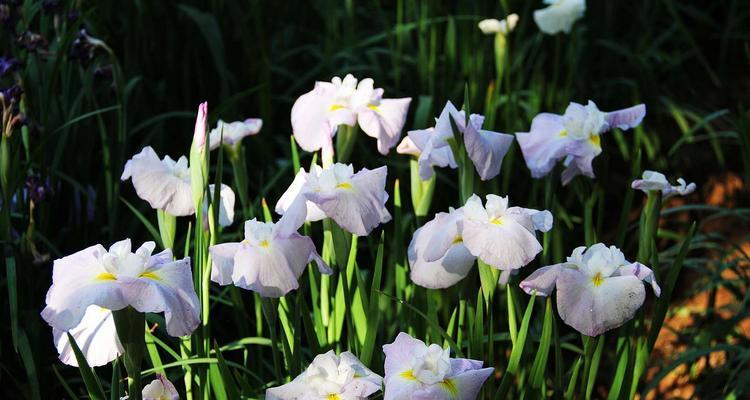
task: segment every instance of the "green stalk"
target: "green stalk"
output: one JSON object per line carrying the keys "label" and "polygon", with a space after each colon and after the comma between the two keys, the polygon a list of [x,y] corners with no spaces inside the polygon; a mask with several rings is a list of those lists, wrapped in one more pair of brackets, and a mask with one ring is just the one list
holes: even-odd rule
{"label": "green stalk", "polygon": [[[654,243],[657,237],[661,206],[661,191],[650,191],[647,196],[647,201],[640,219],[639,246],[637,261],[648,265],[652,258],[652,243]],[[658,276],[658,271],[654,268],[654,273]]]}
{"label": "green stalk", "polygon": [[244,219],[250,219],[254,216],[248,198],[248,182],[245,157],[245,149],[239,143],[233,147],[229,148],[227,153],[233,169],[233,174],[235,189],[238,195],[243,213]]}
{"label": "green stalk", "polygon": [[129,399],[136,400],[142,400],[141,369],[145,346],[145,336],[143,328],[145,323],[145,315],[130,307],[126,308],[112,313],[114,318],[117,333],[124,350],[122,357],[128,376],[128,391]]}
{"label": "green stalk", "polygon": [[336,145],[337,161],[343,163],[348,163],[358,135],[358,130],[357,126],[339,125],[336,136]]}
{"label": "green stalk", "polygon": [[172,249],[174,244],[175,235],[176,229],[176,217],[169,214],[162,210],[157,210],[157,215],[159,230],[162,242],[162,247],[165,249]]}

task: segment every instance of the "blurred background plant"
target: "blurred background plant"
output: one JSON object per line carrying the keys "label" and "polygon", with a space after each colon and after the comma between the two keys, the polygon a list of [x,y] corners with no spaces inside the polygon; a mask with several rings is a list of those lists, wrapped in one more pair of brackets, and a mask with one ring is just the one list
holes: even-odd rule
{"label": "blurred background plant", "polygon": [[[79,372],[57,362],[50,329],[38,316],[51,278],[51,260],[98,242],[109,243],[125,237],[150,241],[155,235],[152,214],[119,179],[124,161],[147,144],[175,158],[189,149],[196,105],[205,98],[209,103],[209,124],[260,116],[264,126],[260,134],[244,141],[249,205],[244,216],[262,215],[261,198],[274,203],[293,177],[289,116],[292,102],[317,81],[348,73],[373,79],[389,96],[414,98],[405,130],[426,128],[448,99],[461,105],[466,87],[472,110],[487,115],[486,128],[507,133],[527,131],[532,117],[542,111],[562,113],[569,101],[594,100],[604,111],[642,102],[649,108],[645,123],[634,131],[614,133],[605,138],[604,154],[595,161],[596,182],[581,178],[568,188],[559,187],[557,179],[532,181],[517,147],[512,147],[500,176],[479,191],[510,194],[514,204],[553,210],[557,228],[542,259],[557,262],[583,241],[585,220],[580,195],[592,196],[591,219],[597,240],[617,244],[633,259],[638,245],[638,216],[646,198],[628,188],[641,168],[659,170],[698,183],[696,194],[666,203],[658,233],[659,262],[666,267],[675,258],[693,220],[699,221],[672,303],[638,393],[654,397],[742,398],[750,393],[750,319],[749,311],[750,213],[747,187],[750,177],[750,4],[738,0],[589,2],[585,17],[567,35],[547,36],[539,32],[530,15],[542,2],[508,0],[447,3],[433,0],[365,2],[320,0],[294,3],[251,0],[94,2],[0,0],[0,85],[3,101],[0,238],[3,248],[1,321],[0,395],[5,398],[76,397],[84,393]],[[382,291],[408,304],[381,297],[376,350],[401,330],[412,330],[439,342],[444,337],[434,326],[456,331],[488,344],[463,349],[466,355],[486,359],[505,354],[510,338],[499,334],[479,335],[471,328],[449,324],[459,297],[462,313],[481,315],[481,299],[474,300],[478,279],[438,296],[408,284],[405,248],[417,223],[408,200],[409,159],[401,155],[380,156],[369,141],[356,142],[355,168],[389,165],[389,193],[400,179],[401,196],[394,223],[386,225]],[[284,379],[266,356],[283,354],[292,377],[318,352],[311,327],[295,325],[306,306],[301,295],[288,295],[295,320],[277,328],[301,332],[292,360],[271,342],[253,297],[214,287],[212,332],[231,368],[230,374],[244,396],[259,397],[268,381]],[[506,36],[505,56],[496,60],[497,41],[476,28],[482,18],[503,18],[513,11],[520,16],[514,31]],[[431,213],[458,203],[455,172],[440,171]],[[376,265],[377,239],[361,238],[359,265],[369,282]],[[612,379],[602,372],[593,388],[593,397],[607,397]],[[559,324],[566,354],[580,351],[566,326]],[[539,317],[529,329],[531,341],[539,342],[543,323]],[[614,371],[615,355],[602,357],[601,371]],[[232,168],[224,167],[224,182],[232,182]],[[302,166],[310,165],[310,154],[300,154]],[[226,237],[238,237],[240,229],[227,229]],[[383,365],[377,350],[370,365]]]}

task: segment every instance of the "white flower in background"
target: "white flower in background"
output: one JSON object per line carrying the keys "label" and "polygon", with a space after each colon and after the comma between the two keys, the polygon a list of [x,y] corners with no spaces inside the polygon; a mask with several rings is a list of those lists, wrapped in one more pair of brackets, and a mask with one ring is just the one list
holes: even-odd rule
{"label": "white flower in background", "polygon": [[631,185],[633,189],[641,190],[647,194],[651,191],[661,191],[663,199],[666,199],[677,195],[684,196],[694,192],[696,188],[695,182],[689,184],[682,178],[677,179],[678,185],[671,185],[664,175],[655,171],[645,170],[641,179],[634,180]]}
{"label": "white flower in background", "polygon": [[560,32],[569,33],[574,23],[584,15],[586,8],[585,0],[544,0],[544,3],[549,5],[546,8],[535,10],[533,16],[534,20],[541,31],[546,34],[554,35]]}
{"label": "white flower in background", "polygon": [[388,196],[385,187],[387,170],[385,166],[373,170],[363,169],[355,174],[351,164],[336,163],[324,169],[314,166],[309,173],[301,169],[293,182],[277,203],[275,208],[276,212],[299,222],[299,226],[305,221],[315,221],[327,217],[332,218],[342,229],[359,236],[366,236],[378,225],[390,221],[391,216],[385,207]]}
{"label": "white flower in background", "polygon": [[420,286],[431,288],[446,288],[466,277],[476,258],[497,269],[506,272],[521,268],[531,262],[543,248],[536,238],[535,231],[545,232],[552,228],[553,219],[550,212],[516,207],[508,207],[508,199],[494,195],[488,195],[486,209],[482,204],[481,199],[474,194],[462,208],[445,213],[438,213],[435,218],[416,231],[409,246],[408,255],[411,271],[411,279]]}
{"label": "white flower in background", "polygon": [[492,35],[497,34],[506,35],[514,30],[520,16],[514,13],[509,15],[504,19],[500,21],[496,19],[485,19],[479,22],[478,25],[479,29],[486,35]]}
{"label": "white flower in background", "polygon": [[174,385],[163,375],[157,373],[157,378],[143,388],[142,395],[143,400],[179,400],[179,395]]}
{"label": "white flower in background", "polygon": [[233,284],[241,288],[254,291],[265,297],[279,297],[299,287],[298,280],[308,263],[315,261],[321,273],[331,274],[331,271],[318,254],[310,237],[300,235],[297,230],[302,224],[303,220],[294,220],[287,216],[275,223],[267,223],[251,220],[245,222],[244,241],[212,245],[209,250],[214,266],[211,273],[211,280],[223,285]]}
{"label": "white flower in background", "polygon": [[339,125],[359,126],[367,135],[377,139],[379,152],[384,155],[398,142],[406,117],[411,98],[383,99],[383,89],[374,87],[374,81],[369,78],[359,81],[350,74],[343,79],[335,76],[331,82],[316,82],[314,89],[298,98],[292,107],[291,120],[295,140],[306,151],[312,152],[322,150],[332,152],[332,139]]}
{"label": "white flower in background", "polygon": [[209,132],[209,150],[215,150],[222,143],[227,146],[232,147],[240,143],[244,137],[257,134],[262,127],[262,119],[250,118],[243,121],[237,121],[229,123],[219,120],[216,127]]}
{"label": "white flower in background", "polygon": [[334,351],[330,350],[326,353],[317,355],[311,364],[305,371],[290,382],[281,386],[267,389],[266,394],[266,400],[364,400],[374,393],[380,390],[382,383],[382,377],[374,373],[365,366],[350,352],[344,352],[337,356]]}
{"label": "white flower in background", "polygon": [[69,331],[79,327],[89,307],[93,305],[114,311],[131,306],[140,312],[164,313],[167,332],[173,336],[188,336],[200,323],[200,304],[194,289],[189,257],[174,262],[171,250],[167,249],[155,255],[151,255],[155,247],[155,242],[147,242],[132,253],[130,239],[125,239],[112,245],[108,252],[102,245],[96,245],[54,261],[53,270],[53,282],[46,296],[46,306],[40,314],[50,326],[61,331]]}
{"label": "white flower in background", "polygon": [[400,332],[393,343],[384,345],[383,350],[385,354],[385,385],[384,400],[439,399],[474,400],[477,396],[487,378],[493,373],[493,368],[482,368],[483,362],[476,360],[449,357],[449,349],[443,349],[434,343],[428,347],[423,341],[413,338],[406,333]]}
{"label": "white flower in background", "polygon": [[566,262],[540,268],[519,284],[527,294],[535,293],[540,296],[549,296],[554,288],[557,287],[557,305],[559,314],[565,323],[588,336],[596,336],[622,325],[633,317],[645,300],[645,290],[642,281],[650,284],[656,296],[660,296],[660,289],[651,270],[642,264],[628,262],[621,251],[615,247],[598,243],[587,249],[583,247],[576,248]]}
{"label": "white flower in background", "polygon": [[[72,335],[91,368],[105,365],[117,358],[124,351],[117,334],[112,312],[108,310],[95,305],[88,306],[80,323],[68,332]],[[53,328],[53,339],[58,352],[60,361],[67,365],[78,367],[78,363],[65,331]]]}
{"label": "white flower in background", "polygon": [[593,178],[594,174],[592,166],[592,160],[602,152],[601,141],[601,134],[615,128],[626,130],[638,126],[642,121],[646,113],[645,105],[641,104],[628,108],[611,112],[603,112],[590,100],[586,106],[571,102],[563,115],[541,113],[534,117],[530,131],[515,134],[532,177],[540,178],[548,174],[559,161],[563,160],[566,167],[562,174],[562,181],[565,186],[576,176],[580,174]]}
{"label": "white flower in background", "polygon": [[[136,192],[140,198],[148,202],[152,208],[162,210],[173,216],[187,216],[195,213],[191,183],[191,177],[187,157],[181,156],[176,162],[166,155],[161,161],[151,146],[145,146],[142,151],[126,162],[121,180],[131,179]],[[235,194],[229,186],[222,184],[220,195],[220,225],[227,226],[233,222],[235,198]],[[208,202],[214,199],[212,195],[210,199],[204,196],[204,208],[207,209]],[[213,183],[209,188],[209,192],[213,195],[214,187]]]}
{"label": "white flower in background", "polygon": [[418,157],[420,177],[425,181],[432,177],[434,167],[445,167],[458,168],[455,157],[448,141],[454,137],[451,118],[462,136],[466,150],[478,174],[482,180],[490,180],[499,174],[503,158],[507,152],[513,140],[513,135],[490,131],[481,129],[484,119],[483,115],[471,114],[467,125],[464,111],[458,111],[449,100],[436,121],[435,127],[422,130],[408,131],[408,142],[402,142],[402,154],[412,154]]}

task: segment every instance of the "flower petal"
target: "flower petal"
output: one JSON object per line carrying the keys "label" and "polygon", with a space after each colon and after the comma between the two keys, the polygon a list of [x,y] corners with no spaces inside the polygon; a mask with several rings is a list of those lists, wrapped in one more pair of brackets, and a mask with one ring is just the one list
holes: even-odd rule
{"label": "flower petal", "polygon": [[[309,173],[302,169],[296,174],[292,183],[278,200],[275,207],[276,213],[283,215],[291,208],[297,198],[304,195],[307,191],[307,183],[309,174],[315,176],[320,174],[321,168],[316,165],[312,167]],[[326,217],[325,213],[316,205],[305,198],[306,209],[301,210],[297,208],[293,210],[297,212],[304,212],[304,217],[303,221],[316,221],[321,220]],[[298,215],[296,213],[290,220],[290,225],[295,225]]]}
{"label": "flower petal", "polygon": [[[75,340],[90,366],[96,367],[105,365],[117,358],[124,351],[117,335],[113,317],[111,311],[91,304],[86,310],[83,318],[79,324],[69,331]],[[61,361],[67,365],[78,367],[77,361],[67,336],[66,332],[53,328],[53,338]]]}
{"label": "flower petal", "polygon": [[190,257],[177,261],[156,265],[150,268],[145,276],[137,278],[127,277],[118,277],[118,281],[122,286],[123,296],[129,305],[141,312],[164,313],[167,332],[172,336],[179,337],[191,334],[200,322],[200,304],[193,285],[193,278],[190,263]]}
{"label": "flower petal", "polygon": [[656,281],[653,271],[649,268],[641,263],[635,262],[621,267],[615,271],[614,276],[626,276],[631,275],[651,285],[653,291],[656,296],[659,297],[661,293],[660,287]]}
{"label": "flower petal", "polygon": [[558,311],[564,322],[578,331],[588,336],[596,336],[609,330],[620,326],[632,318],[643,303],[645,298],[645,290],[643,285],[637,277],[631,275],[625,276],[617,276],[605,278],[597,284],[589,277],[575,269],[565,268],[560,271],[557,281],[557,299]]}
{"label": "flower petal", "polygon": [[486,181],[493,178],[499,174],[504,156],[508,151],[513,140],[513,135],[483,130],[481,128],[483,117],[475,114],[470,115],[470,122],[463,133],[464,141],[466,149],[481,179]]}
{"label": "flower petal", "polygon": [[214,245],[209,247],[209,254],[210,254],[213,266],[211,272],[211,280],[221,285],[227,285],[232,283],[232,275],[234,267],[234,257],[239,250],[241,245],[240,243],[224,243],[222,244]]}
{"label": "flower petal", "polygon": [[519,285],[524,292],[530,295],[536,293],[536,295],[546,297],[550,295],[555,286],[558,277],[565,264],[557,264],[539,268],[526,278]]}
{"label": "flower petal", "polygon": [[448,391],[453,394],[452,399],[465,400],[473,400],[477,399],[479,393],[484,383],[494,371],[494,368],[488,368],[476,369],[464,371],[452,376],[446,380],[447,382],[442,384],[446,389]]}
{"label": "flower petal", "polygon": [[640,104],[638,105],[627,108],[606,113],[606,117],[605,118],[610,128],[617,128],[622,130],[626,130],[640,125],[646,114],[646,109],[645,104]]}
{"label": "flower petal", "polygon": [[378,143],[378,149],[381,154],[386,155],[392,147],[398,143],[406,118],[411,98],[400,98],[398,99],[382,99],[379,105],[362,110],[358,113],[357,118],[360,128],[369,136],[377,139]]}
{"label": "flower petal", "polygon": [[121,292],[115,280],[110,279],[111,274],[107,271],[98,258],[108,252],[100,245],[96,245],[54,261],[53,268],[53,283],[46,295],[46,306],[40,315],[51,326],[62,331],[68,331],[79,325],[89,305],[95,305],[112,310],[118,310],[124,308],[128,305]]}
{"label": "flower petal", "polygon": [[152,208],[163,210],[171,215],[178,216],[184,216],[191,215],[195,212],[190,181],[176,176],[158,157],[150,146],[145,146],[142,151],[127,162],[121,179],[125,180],[130,178],[139,197],[149,203]]}
{"label": "flower petal", "polygon": [[566,154],[565,148],[570,140],[565,131],[562,116],[548,113],[542,113],[533,118],[530,132],[522,132],[516,133],[516,137],[523,154],[527,166],[530,170],[533,178],[540,178],[546,175],[554,168],[555,164],[564,158]]}
{"label": "flower petal", "polygon": [[411,280],[421,286],[434,289],[450,287],[466,277],[474,263],[475,259],[461,242],[453,243],[441,257],[433,261],[426,261],[424,255],[435,235],[449,237],[451,229],[457,236],[457,228],[455,222],[455,218],[446,213],[438,213],[435,218],[424,225],[415,232],[408,249],[408,258],[411,270],[410,275]]}
{"label": "flower petal", "polygon": [[462,223],[462,234],[465,246],[472,254],[491,266],[500,269],[518,269],[530,263],[542,249],[541,245],[533,234],[523,226],[512,220],[504,218],[500,225],[475,221],[466,219]]}
{"label": "flower petal", "polygon": [[331,124],[329,120],[328,113],[330,105],[333,100],[334,91],[333,86],[329,83],[321,82],[317,82],[313,90],[299,97],[295,102],[291,111],[291,122],[295,139],[302,149],[309,152],[313,152],[325,148],[332,148],[332,138],[335,132],[336,126]]}

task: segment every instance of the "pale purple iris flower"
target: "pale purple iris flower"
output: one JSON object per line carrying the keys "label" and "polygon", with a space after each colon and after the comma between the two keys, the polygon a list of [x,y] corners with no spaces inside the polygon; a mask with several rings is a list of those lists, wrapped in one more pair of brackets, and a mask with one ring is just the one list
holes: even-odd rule
{"label": "pale purple iris flower", "polygon": [[448,349],[444,349],[434,343],[428,346],[422,341],[414,338],[401,331],[393,343],[384,345],[383,350],[385,354],[385,385],[384,400],[409,400],[416,399],[425,400],[429,399],[442,400],[472,400],[476,399],[484,383],[493,372],[494,368],[482,368],[483,361],[460,358],[450,358]]}
{"label": "pale purple iris flower", "polygon": [[634,180],[631,185],[633,189],[640,190],[648,194],[650,191],[661,191],[663,199],[666,199],[677,195],[684,196],[694,192],[696,188],[696,183],[688,183],[682,178],[677,179],[678,185],[671,185],[664,175],[655,171],[645,170],[641,179]]}
{"label": "pale purple iris flower", "polygon": [[313,361],[306,370],[290,382],[281,386],[267,389],[266,394],[266,400],[364,400],[382,388],[382,377],[372,372],[355,356],[349,351],[336,355],[332,349],[326,353],[317,355]]}
{"label": "pale purple iris flower", "polygon": [[377,139],[379,152],[384,155],[398,143],[406,118],[411,98],[383,99],[383,89],[374,87],[373,79],[367,78],[359,81],[349,73],[344,79],[335,76],[330,83],[317,81],[313,90],[299,97],[292,107],[291,120],[295,141],[306,151],[312,152],[320,150],[332,153],[332,139],[339,125],[358,126],[369,136]]}
{"label": "pale purple iris flower", "polygon": [[241,288],[254,291],[265,297],[280,297],[299,287],[298,280],[308,263],[315,261],[321,273],[331,274],[331,271],[319,255],[311,238],[301,235],[296,231],[304,222],[285,215],[276,223],[260,222],[254,219],[245,222],[244,240],[240,242],[223,243],[209,247],[209,252],[214,265],[211,272],[211,280],[222,285],[233,284]]}
{"label": "pale purple iris flower", "polygon": [[489,265],[504,272],[506,280],[509,273],[526,265],[533,260],[543,248],[535,236],[536,231],[545,232],[552,228],[553,218],[550,212],[516,207],[508,207],[508,198],[494,195],[487,195],[486,208],[478,196],[472,195],[463,207],[446,213],[438,213],[435,218],[427,223],[416,231],[409,246],[408,255],[411,271],[411,279],[420,286],[431,288],[445,288],[453,285],[465,277],[477,258]]}
{"label": "pale purple iris flower", "polygon": [[[148,202],[152,208],[162,210],[171,216],[186,216],[195,214],[190,171],[187,157],[183,156],[176,161],[166,155],[161,161],[152,147],[146,146],[141,151],[126,162],[121,180],[131,179],[136,192],[140,198]],[[219,223],[223,226],[228,226],[232,224],[234,216],[235,194],[228,185],[222,184],[220,194],[220,214]],[[209,186],[210,199],[204,197],[204,209],[207,209],[208,201],[213,200],[214,184]]]}
{"label": "pale purple iris flower", "polygon": [[540,268],[519,284],[526,293],[545,297],[550,295],[553,289],[557,287],[557,305],[559,314],[565,323],[587,336],[596,336],[622,325],[633,317],[645,301],[645,290],[643,282],[650,284],[657,298],[661,291],[654,277],[652,270],[638,262],[632,263],[626,260],[623,254],[618,248],[598,243],[589,248],[583,247],[576,248],[566,262]]}
{"label": "pale purple iris flower", "polygon": [[209,150],[215,150],[222,144],[231,147],[238,145],[244,137],[254,135],[258,133],[262,127],[262,120],[255,118],[249,118],[243,121],[237,121],[229,123],[219,120],[216,127],[209,132]]}
{"label": "pale purple iris flower", "polygon": [[583,175],[593,178],[592,160],[602,152],[601,141],[601,134],[615,128],[626,130],[638,126],[642,121],[646,113],[645,105],[641,104],[628,108],[611,112],[603,112],[590,100],[586,106],[571,102],[563,115],[541,113],[534,118],[529,132],[518,132],[516,136],[525,160],[533,178],[541,178],[548,174],[558,162],[563,161],[566,168],[562,174],[563,185],[567,185],[576,175]]}
{"label": "pale purple iris flower", "polygon": [[[82,319],[78,325],[68,331],[74,338],[90,367],[96,367],[105,365],[117,358],[124,350],[117,334],[112,311],[94,305],[88,306]],[[53,341],[58,352],[60,361],[67,365],[78,367],[78,363],[65,331],[53,327]]]}
{"label": "pale purple iris flower", "polygon": [[298,221],[300,225],[305,221],[315,221],[328,217],[335,221],[344,230],[359,236],[366,236],[378,225],[390,221],[391,217],[385,206],[388,196],[385,187],[387,170],[385,166],[373,170],[363,169],[355,174],[351,164],[336,163],[324,169],[314,165],[309,173],[301,169],[291,185],[278,201],[275,208],[276,212]]}
{"label": "pale purple iris flower", "polygon": [[490,131],[481,129],[485,118],[477,114],[471,114],[467,123],[464,111],[458,111],[449,100],[436,121],[435,127],[422,130],[409,131],[408,136],[402,143],[402,154],[411,154],[418,157],[420,178],[427,180],[433,176],[433,167],[448,167],[456,169],[458,165],[448,140],[454,137],[451,118],[462,136],[466,150],[478,174],[482,180],[490,180],[499,174],[503,158],[509,149],[513,139],[513,135]]}
{"label": "pale purple iris flower", "polygon": [[534,20],[541,31],[546,34],[553,35],[561,32],[568,33],[570,32],[573,24],[584,15],[586,8],[585,0],[543,0],[548,6],[542,9],[535,10],[533,14]]}
{"label": "pale purple iris flower", "polygon": [[142,400],[179,400],[179,395],[174,385],[163,375],[157,373],[157,378],[145,386],[142,391]]}
{"label": "pale purple iris flower", "polygon": [[91,305],[114,311],[120,310],[130,306],[140,312],[164,313],[167,333],[176,337],[190,335],[200,322],[200,304],[194,288],[189,258],[174,261],[170,248],[152,256],[155,242],[147,242],[132,253],[130,239],[125,239],[112,245],[108,251],[99,244],[54,261],[53,270],[53,282],[46,296],[46,306],[40,314],[50,326],[61,331],[69,331],[79,326]]}

